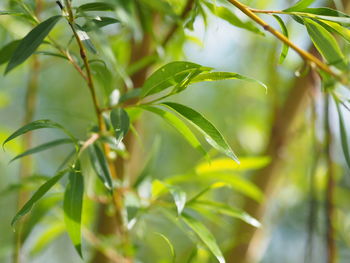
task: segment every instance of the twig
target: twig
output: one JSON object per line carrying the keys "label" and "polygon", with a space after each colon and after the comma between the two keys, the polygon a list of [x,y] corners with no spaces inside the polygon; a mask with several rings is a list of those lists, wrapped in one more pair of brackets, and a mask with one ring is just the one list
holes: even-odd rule
{"label": "twig", "polygon": [[269,32],[284,43],[297,52],[304,60],[308,61],[311,65],[313,64],[323,71],[329,74],[335,78],[343,84],[346,85],[348,84],[348,80],[342,76],[334,72],[330,67],[315,56],[308,52],[300,48],[292,42],[284,35],[272,27],[258,16],[255,13],[257,9],[251,9],[240,2],[235,0],[227,0],[239,9],[250,18],[258,24],[262,26],[265,30]]}

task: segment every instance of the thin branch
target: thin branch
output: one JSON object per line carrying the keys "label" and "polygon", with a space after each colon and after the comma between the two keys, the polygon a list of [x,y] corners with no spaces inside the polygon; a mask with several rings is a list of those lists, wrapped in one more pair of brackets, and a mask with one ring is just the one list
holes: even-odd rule
{"label": "thin branch", "polygon": [[311,65],[315,65],[321,70],[329,74],[345,85],[348,85],[348,80],[344,77],[340,75],[333,71],[330,67],[315,56],[308,52],[300,48],[292,42],[284,35],[272,27],[258,16],[254,13],[255,9],[251,9],[240,2],[235,0],[227,0],[239,9],[250,18],[258,24],[262,26],[265,30],[269,32],[284,43],[297,52],[304,60],[308,61]]}

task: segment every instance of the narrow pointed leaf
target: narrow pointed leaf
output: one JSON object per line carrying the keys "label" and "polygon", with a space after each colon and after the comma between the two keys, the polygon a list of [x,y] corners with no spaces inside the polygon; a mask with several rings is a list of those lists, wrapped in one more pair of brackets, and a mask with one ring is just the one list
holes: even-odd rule
{"label": "narrow pointed leaf", "polygon": [[340,136],[341,140],[342,148],[345,160],[349,168],[350,168],[350,156],[348,140],[347,138],[348,134],[346,130],[344,121],[340,106],[338,101],[336,100],[335,99],[338,113],[339,121]]}
{"label": "narrow pointed leaf", "polygon": [[170,240],[164,235],[158,232],[155,232],[155,234],[159,236],[166,242],[169,247],[171,253],[172,259],[172,263],[175,263],[176,261],[176,255],[174,247]]}
{"label": "narrow pointed leaf", "polygon": [[61,130],[64,132],[75,142],[76,140],[73,135],[66,130],[63,126],[57,123],[50,120],[36,120],[38,121],[34,121],[22,127],[17,130],[12,134],[3,142],[3,146],[8,142],[18,137],[19,136],[31,131],[39,129],[48,128],[56,128]]}
{"label": "narrow pointed leaf", "polygon": [[186,195],[186,193],[177,187],[169,185],[167,185],[167,187],[169,190],[173,198],[177,209],[178,215],[182,215],[181,214],[185,206],[187,198]]}
{"label": "narrow pointed leaf", "polygon": [[94,30],[98,28],[100,28],[113,24],[121,22],[117,19],[109,17],[98,17],[98,19],[94,19],[90,21],[81,28],[87,32]]}
{"label": "narrow pointed leaf", "polygon": [[11,59],[11,57],[18,46],[21,40],[15,40],[11,42],[2,47],[0,51],[0,65],[1,65],[7,62]]}
{"label": "narrow pointed leaf", "polygon": [[296,3],[296,4],[291,7],[284,10],[283,11],[287,12],[298,11],[302,9],[306,8],[312,4],[315,0],[301,0]]}
{"label": "narrow pointed leaf", "polygon": [[65,232],[65,226],[63,222],[61,221],[57,221],[50,223],[50,225],[40,233],[38,238],[33,242],[31,251],[30,252],[31,255],[34,256],[38,254],[44,250],[47,247],[56,239]]}
{"label": "narrow pointed leaf", "polygon": [[215,5],[208,2],[204,1],[205,4],[215,16],[219,17],[234,26],[237,27],[250,31],[257,34],[264,35],[264,33],[250,21],[246,22],[244,22],[229,9],[223,6],[215,6]]}
{"label": "narrow pointed leaf", "polygon": [[[288,30],[284,22],[279,16],[275,15],[273,15],[273,16],[279,24],[283,34],[288,38],[289,37]],[[285,44],[283,44],[282,49],[281,55],[280,56],[279,63],[282,64],[285,59],[287,55],[289,50],[289,46]]]}
{"label": "narrow pointed leaf", "polygon": [[231,159],[227,158],[219,158],[213,159],[210,163],[206,162],[202,162],[198,164],[195,168],[196,173],[199,174],[218,172],[235,172],[253,170],[261,169],[267,165],[271,162],[271,158],[267,156],[259,156],[255,157],[240,157],[240,164],[234,163]]}
{"label": "narrow pointed leaf", "polygon": [[110,4],[105,2],[94,2],[90,3],[84,4],[78,7],[77,10],[80,11],[86,12],[91,11],[113,11],[114,9],[113,5]]}
{"label": "narrow pointed leaf", "polygon": [[205,201],[198,200],[193,203],[191,203],[191,207],[202,206],[206,207],[208,209],[212,212],[214,213],[218,213],[242,220],[242,221],[255,227],[259,227],[261,226],[260,222],[242,210],[240,209],[231,207],[224,204],[218,203],[217,202]]}
{"label": "narrow pointed leaf", "polygon": [[13,158],[10,162],[23,157],[26,156],[43,151],[59,145],[72,143],[74,142],[70,139],[58,139],[38,146],[24,152],[20,154]]}
{"label": "narrow pointed leaf", "polygon": [[24,14],[19,12],[13,11],[6,11],[0,10],[0,16],[3,15],[22,15]]}
{"label": "narrow pointed leaf", "polygon": [[167,64],[160,68],[156,71],[146,80],[144,85],[143,85],[141,93],[141,97],[143,97],[157,93],[162,91],[172,86],[175,86],[185,80],[188,75],[195,71],[206,71],[210,68],[205,68],[198,64],[187,62],[181,61],[177,61],[173,62]]}
{"label": "narrow pointed leaf", "polygon": [[192,78],[191,83],[204,82],[212,81],[229,80],[241,80],[250,82],[254,82],[265,88],[265,90],[267,90],[267,86],[263,83],[259,81],[254,79],[237,73],[229,72],[206,72],[196,76],[193,80]]}
{"label": "narrow pointed leaf", "polygon": [[14,52],[9,62],[5,71],[5,75],[7,73],[16,67],[21,64],[33,54],[40,45],[56,24],[62,16],[54,16],[39,24],[32,30],[23,38]]}
{"label": "narrow pointed leaf", "polygon": [[190,199],[188,200],[187,204],[193,203],[194,202],[202,196],[208,192],[214,189],[216,189],[229,186],[229,184],[224,182],[217,182],[215,183],[214,183],[204,189]]}
{"label": "narrow pointed leaf", "polygon": [[93,54],[97,54],[97,51],[89,36],[85,30],[80,26],[78,24],[74,24],[76,29],[77,34],[79,38],[82,42],[84,46],[85,46],[87,50]]}
{"label": "narrow pointed leaf", "polygon": [[110,117],[112,125],[114,129],[117,142],[117,145],[121,142],[126,135],[129,129],[130,125],[130,119],[128,114],[124,109],[120,108],[116,109],[113,109],[111,112]]}
{"label": "narrow pointed leaf", "polygon": [[171,125],[182,134],[183,137],[189,142],[192,147],[196,149],[203,154],[206,155],[206,151],[204,149],[201,144],[191,130],[185,125],[181,119],[180,119],[175,115],[169,112],[159,108],[148,106],[142,106],[142,108],[155,114],[159,116]]}
{"label": "narrow pointed leaf", "polygon": [[63,205],[64,211],[64,217],[66,228],[70,238],[74,245],[79,255],[82,257],[81,236],[81,228],[82,208],[83,204],[84,182],[83,177],[79,166],[75,168],[80,170],[74,170],[69,173],[69,182],[66,188]]}
{"label": "narrow pointed leaf", "polygon": [[332,65],[342,70],[348,71],[347,63],[345,62],[345,58],[337,42],[333,36],[326,29],[316,22],[306,17],[304,20],[305,25],[313,43],[318,50],[330,65]]}
{"label": "narrow pointed leaf", "polygon": [[328,30],[328,31],[337,33],[342,37],[349,43],[350,43],[350,29],[339,24],[335,22],[323,20],[322,21],[318,21],[319,25],[320,24]]}
{"label": "narrow pointed leaf", "polygon": [[162,104],[177,112],[195,126],[199,131],[203,133],[207,140],[209,144],[219,151],[225,154],[231,158],[235,161],[239,163],[238,159],[231,148],[226,141],[219,131],[215,127],[215,126],[199,113],[192,109],[186,106],[177,103],[169,102],[162,103]]}
{"label": "narrow pointed leaf", "polygon": [[94,169],[96,173],[106,188],[111,192],[113,188],[113,184],[110,173],[107,163],[107,161],[102,151],[98,145],[94,144],[89,147],[89,153],[91,162]]}
{"label": "narrow pointed leaf", "polygon": [[215,238],[209,230],[200,222],[187,214],[183,213],[182,218],[186,225],[190,227],[196,234],[203,243],[204,243],[217,259],[220,263],[225,263],[225,260],[223,255],[215,239]]}
{"label": "narrow pointed leaf", "polygon": [[63,170],[53,177],[51,178],[47,181],[41,186],[39,188],[33,195],[17,213],[13,219],[11,223],[12,226],[22,217],[30,211],[35,204],[37,202],[58,182],[65,174],[68,171],[64,170]]}

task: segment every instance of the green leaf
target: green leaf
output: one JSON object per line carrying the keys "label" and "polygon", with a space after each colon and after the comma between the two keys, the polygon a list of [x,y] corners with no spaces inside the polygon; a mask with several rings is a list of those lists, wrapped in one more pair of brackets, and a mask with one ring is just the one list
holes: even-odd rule
{"label": "green leaf", "polygon": [[[288,30],[284,22],[279,16],[275,15],[272,16],[277,20],[277,21],[279,24],[283,34],[288,38],[289,37]],[[287,55],[289,50],[289,46],[285,44],[283,44],[282,51],[280,56],[279,63],[282,64],[285,59]]]}
{"label": "green leaf", "polygon": [[84,31],[88,32],[94,30],[98,28],[100,28],[113,24],[121,22],[117,19],[109,17],[98,17],[87,22],[82,28]]}
{"label": "green leaf", "polygon": [[342,37],[348,42],[350,43],[350,31],[348,28],[341,25],[335,22],[322,20],[323,21],[319,20],[318,23],[327,29],[328,31],[337,33]]}
{"label": "green leaf", "polygon": [[180,214],[182,213],[186,203],[187,197],[186,198],[186,193],[179,188],[179,187],[168,185],[166,185],[170,192],[173,198],[177,209],[178,215],[182,215]]}
{"label": "green leaf", "polygon": [[255,157],[240,157],[240,164],[234,163],[231,159],[227,158],[221,158],[213,159],[210,163],[206,162],[202,162],[198,164],[195,168],[196,173],[199,174],[218,172],[229,171],[233,172],[242,171],[255,170],[263,168],[271,162],[271,158],[267,156],[259,156]]}
{"label": "green leaf", "polygon": [[64,233],[65,229],[65,224],[60,221],[56,221],[51,223],[49,223],[51,224],[40,233],[38,238],[36,239],[30,252],[31,255],[34,256],[41,252],[42,250],[48,246],[56,239],[62,234]]}
{"label": "green leaf", "polygon": [[114,10],[114,6],[108,3],[104,2],[94,2],[90,3],[84,4],[78,7],[77,10],[79,12],[97,11],[112,11]]}
{"label": "green leaf", "polygon": [[63,59],[69,61],[67,57],[61,54],[48,51],[38,51],[34,53],[37,54],[42,55],[55,57]]}
{"label": "green leaf", "polygon": [[182,134],[183,137],[189,142],[192,147],[196,149],[204,155],[206,155],[207,154],[201,144],[191,130],[185,125],[181,119],[180,119],[175,115],[169,112],[159,108],[150,106],[142,106],[140,107],[155,114],[159,116],[171,125]]}
{"label": "green leaf", "polygon": [[194,202],[206,193],[210,191],[211,190],[224,187],[227,186],[229,186],[230,185],[224,182],[217,182],[215,183],[214,183],[204,189],[190,199],[188,200],[187,204],[190,204]]}
{"label": "green leaf", "polygon": [[176,261],[176,255],[174,247],[169,239],[164,235],[158,232],[155,232],[155,234],[159,236],[166,242],[169,247],[171,253],[172,259],[172,263],[175,263]]}
{"label": "green leaf", "polygon": [[223,6],[216,6],[210,3],[206,2],[204,2],[204,3],[214,15],[215,15],[226,21],[232,25],[252,32],[257,34],[264,35],[264,33],[250,21],[246,22],[241,21],[241,19],[236,16],[231,10]]}
{"label": "green leaf", "polygon": [[263,198],[263,194],[257,186],[251,182],[243,178],[236,174],[231,173],[217,172],[212,173],[196,174],[192,174],[179,175],[168,178],[166,182],[170,184],[175,184],[183,182],[184,183],[192,182],[198,185],[202,184],[206,185],[214,183],[220,183],[220,184],[224,183],[230,186],[234,190],[248,197],[249,197],[258,202],[262,202]]}
{"label": "green leaf", "polygon": [[38,146],[24,152],[20,154],[13,158],[10,162],[23,157],[26,156],[43,151],[48,149],[62,144],[67,144],[72,143],[74,142],[70,139],[58,139]]}
{"label": "green leaf", "polygon": [[162,104],[177,112],[195,126],[206,138],[209,144],[219,151],[225,154],[232,159],[238,163],[240,162],[220,132],[216,129],[214,125],[212,124],[205,118],[199,113],[192,109],[186,106],[177,103],[169,102],[162,103]]}
{"label": "green leaf", "polygon": [[13,11],[6,11],[0,10],[0,16],[3,15],[22,15],[24,14],[19,12]]}
{"label": "green leaf", "polygon": [[225,263],[225,260],[223,255],[219,247],[218,246],[216,241],[214,237],[208,229],[200,222],[187,214],[183,213],[182,218],[182,219],[186,224],[188,226],[192,229],[203,243],[204,243],[217,259],[220,263]]}
{"label": "green leaf", "polygon": [[43,219],[53,207],[57,206],[60,204],[58,203],[62,201],[62,195],[59,191],[59,193],[51,194],[43,198],[38,202],[36,204],[32,209],[31,212],[26,220],[24,225],[22,226],[23,228],[22,236],[23,240],[25,240],[29,237],[33,230],[37,225],[39,221]]}
{"label": "green leaf", "polygon": [[148,151],[147,158],[147,159],[142,170],[137,177],[133,185],[133,188],[137,189],[146,179],[152,175],[152,170],[154,169],[156,162],[156,156],[159,151],[160,146],[161,144],[161,140],[160,136],[156,136],[153,143],[150,151]]}
{"label": "green leaf", "polygon": [[94,169],[96,173],[103,183],[106,188],[111,192],[113,189],[113,184],[109,169],[106,158],[105,157],[102,151],[99,146],[95,143],[89,147],[89,153],[91,162]]}
{"label": "green leaf", "polygon": [[304,18],[305,25],[313,43],[318,50],[330,65],[332,65],[342,70],[348,71],[347,63],[345,62],[345,58],[337,42],[334,38],[331,33],[329,33],[326,29],[316,22],[308,18]]}
{"label": "green leaf", "polygon": [[16,67],[21,64],[33,54],[40,45],[56,24],[60,20],[62,16],[53,16],[38,25],[33,29],[23,38],[14,52],[6,68],[5,73],[6,75],[10,71]]}
{"label": "green leaf", "polygon": [[291,12],[298,11],[302,9],[306,8],[312,4],[315,0],[301,0],[296,3],[296,4],[291,7],[284,10],[283,11],[287,12]]}
{"label": "green leaf", "polygon": [[73,135],[69,132],[61,125],[57,123],[50,120],[36,120],[38,121],[34,121],[22,127],[17,130],[12,134],[3,142],[3,146],[8,142],[14,139],[19,136],[31,131],[39,129],[48,128],[56,128],[61,130],[67,134],[75,143],[76,141],[76,140]]}
{"label": "green leaf", "polygon": [[236,80],[234,79],[257,83],[261,86],[265,88],[265,90],[267,90],[267,86],[263,83],[259,81],[243,75],[237,73],[227,72],[206,72],[196,76],[193,80],[192,78],[191,83],[204,82],[212,81],[229,80]]}
{"label": "green leaf", "polygon": [[341,110],[339,101],[334,96],[334,100],[335,100],[339,118],[339,125],[341,140],[342,148],[344,156],[344,157],[349,168],[350,168],[350,157],[349,146],[347,138],[347,133],[343,117]]}
{"label": "green leaf", "polygon": [[0,51],[0,65],[1,65],[7,62],[11,59],[11,57],[18,46],[21,40],[15,40],[2,47],[2,49]]}
{"label": "green leaf", "polygon": [[114,129],[117,142],[117,146],[123,139],[126,135],[129,129],[130,125],[130,121],[128,113],[122,108],[112,109],[110,116],[111,122]]}
{"label": "green leaf", "polygon": [[41,186],[39,188],[33,195],[30,199],[30,200],[26,202],[24,206],[20,209],[12,220],[11,224],[12,226],[22,217],[29,212],[36,203],[64,176],[67,171],[68,170],[63,170],[53,177],[48,180]]}
{"label": "green leaf", "polygon": [[78,24],[74,24],[76,31],[77,34],[79,38],[82,42],[84,46],[85,46],[87,50],[93,54],[97,54],[97,51],[89,36],[85,30],[79,25]]}
{"label": "green leaf", "polygon": [[200,65],[193,63],[181,61],[176,62],[172,62],[167,64],[160,68],[151,75],[145,82],[141,90],[141,97],[143,97],[157,93],[162,91],[172,86],[175,86],[185,80],[189,75],[195,71],[206,71],[210,68],[205,68]]}
{"label": "green leaf", "polygon": [[231,207],[224,204],[218,203],[217,202],[205,201],[198,200],[194,202],[189,205],[194,208],[198,206],[203,206],[207,208],[209,210],[214,213],[218,213],[226,215],[235,218],[239,219],[246,223],[255,227],[260,227],[261,223],[257,220],[242,210],[240,209]]}
{"label": "green leaf", "polygon": [[80,165],[77,165],[69,174],[69,182],[66,188],[63,205],[64,211],[64,217],[66,228],[71,240],[79,255],[82,257],[81,238],[81,226],[82,210],[83,202],[84,184],[84,180],[80,169]]}
{"label": "green leaf", "polygon": [[[313,14],[318,16],[329,17],[348,18],[350,18],[350,15],[347,14],[334,9],[323,7],[319,7],[321,8],[305,8],[298,10],[298,13],[304,13],[307,15]],[[305,14],[301,14],[303,15]]]}

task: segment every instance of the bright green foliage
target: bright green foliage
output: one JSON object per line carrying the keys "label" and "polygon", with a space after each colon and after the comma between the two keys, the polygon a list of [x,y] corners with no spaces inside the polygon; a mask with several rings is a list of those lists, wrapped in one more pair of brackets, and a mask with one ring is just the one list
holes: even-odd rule
{"label": "bright green foliage", "polygon": [[167,102],[162,103],[168,107],[175,111],[185,118],[199,130],[206,138],[209,144],[221,152],[225,154],[234,160],[239,163],[238,159],[219,131],[204,117],[199,113],[192,109],[186,106],[177,103]]}
{"label": "bright green foliage", "polygon": [[60,16],[54,16],[41,23],[37,26],[24,37],[18,45],[13,54],[7,66],[5,73],[7,73],[28,59],[42,43],[43,41],[53,28],[56,24],[62,17]]}
{"label": "bright green foliage", "polygon": [[30,211],[35,204],[64,176],[67,172],[66,170],[59,172],[58,174],[51,178],[41,186],[38,189],[24,206],[20,209],[12,220],[11,224],[12,226],[21,218]]}
{"label": "bright green foliage", "polygon": [[65,191],[63,207],[64,211],[64,217],[67,231],[78,253],[82,257],[81,232],[82,209],[83,205],[84,184],[84,180],[80,169],[80,165],[77,165],[69,174],[69,181]]}
{"label": "bright green foliage", "polygon": [[[154,0],[56,1],[33,0],[19,1],[5,0],[0,5],[8,10],[0,12],[0,65],[4,67],[6,76],[0,80],[0,108],[4,111],[0,133],[4,145],[8,143],[9,161],[19,160],[9,166],[0,161],[1,179],[0,199],[15,193],[21,206],[11,221],[12,226],[22,219],[15,235],[0,252],[0,262],[14,250],[14,262],[24,258],[29,262],[47,254],[54,259],[56,251],[68,251],[56,257],[63,260],[105,263],[109,260],[120,262],[173,263],[246,262],[242,255],[233,253],[244,239],[258,262],[269,262],[280,258],[280,248],[293,245],[292,253],[285,249],[285,258],[294,262],[318,262],[323,233],[334,228],[339,263],[346,255],[350,242],[348,236],[348,204],[349,194],[346,177],[350,166],[350,154],[347,122],[348,112],[350,17],[342,8],[340,1],[334,1],[336,8],[322,7],[314,0],[286,1]],[[261,219],[268,223],[266,255],[261,259],[260,244],[252,246],[251,240],[255,240],[244,227],[261,228]],[[4,221],[14,211],[9,208],[16,205],[12,197],[5,200]],[[68,244],[58,241],[66,232],[78,253],[69,253]],[[334,100],[329,104],[320,102],[324,93],[333,95]],[[168,124],[182,136],[174,136],[162,123]],[[67,138],[51,139],[57,131],[65,134]],[[17,111],[25,107],[22,125]],[[336,109],[338,114],[338,128],[332,121]],[[1,222],[1,231],[9,229],[11,224]],[[26,62],[28,67],[6,74]],[[266,218],[257,218],[265,208],[268,212]],[[48,116],[43,119],[35,120],[37,116]],[[293,75],[302,75],[306,77],[297,79]],[[18,169],[21,176],[13,176]],[[7,131],[22,126],[12,133]],[[326,209],[319,209],[324,202]],[[316,240],[318,247],[311,247]]]}
{"label": "bright green foliage", "polygon": [[111,123],[112,123],[116,138],[116,144],[118,145],[126,135],[129,129],[130,125],[130,120],[128,114],[124,109],[120,108],[111,111],[110,120],[111,118]]}

